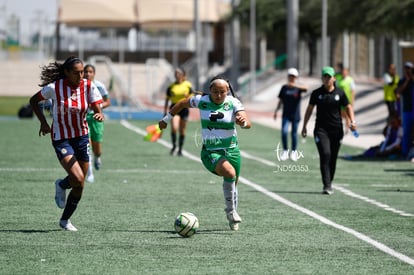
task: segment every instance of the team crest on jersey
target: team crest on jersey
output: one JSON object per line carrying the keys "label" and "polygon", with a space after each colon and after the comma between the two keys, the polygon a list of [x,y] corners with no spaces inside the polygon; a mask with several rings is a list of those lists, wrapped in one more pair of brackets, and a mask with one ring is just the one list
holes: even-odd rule
{"label": "team crest on jersey", "polygon": [[340,97],[337,93],[334,98],[336,100],[334,101],[339,101],[340,99]]}
{"label": "team crest on jersey", "polygon": [[225,102],[223,106],[223,109],[226,111],[230,110],[230,106],[229,103]]}
{"label": "team crest on jersey", "polygon": [[68,151],[64,148],[63,149],[62,147],[61,152],[64,156],[67,152]]}

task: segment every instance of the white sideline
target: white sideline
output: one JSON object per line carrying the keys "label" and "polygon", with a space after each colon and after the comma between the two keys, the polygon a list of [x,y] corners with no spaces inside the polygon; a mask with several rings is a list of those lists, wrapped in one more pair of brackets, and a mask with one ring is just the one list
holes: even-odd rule
{"label": "white sideline", "polygon": [[[366,202],[376,206],[384,210],[392,212],[405,217],[413,217],[414,215],[414,214],[409,213],[393,208],[392,207],[388,205],[369,198],[364,196],[359,195],[349,190],[342,186],[334,185],[333,188],[349,196]],[[245,152],[241,152],[242,156],[249,159],[254,160],[269,166],[275,166],[275,163],[269,161],[258,157],[252,156],[252,155]]]}
{"label": "white sideline", "polygon": [[356,198],[361,200],[379,207],[387,211],[388,211],[401,215],[401,216],[412,217],[414,216],[413,214],[409,213],[393,208],[388,205],[369,198],[361,195],[359,195],[341,186],[334,185],[333,188],[340,191],[346,195]]}
{"label": "white sideline", "polygon": [[[375,247],[389,255],[394,257],[410,265],[414,266],[414,259],[396,251],[389,247],[369,237],[350,228],[343,226],[332,221],[312,211],[294,203],[286,199],[243,177],[239,177],[239,181],[244,184],[281,203],[286,205],[311,217],[323,223],[348,233],[365,242]],[[141,135],[145,136],[146,132],[138,127],[135,126],[124,120],[121,120],[121,125]],[[183,155],[184,156],[198,162],[202,162],[199,158],[185,151],[184,150]],[[170,144],[164,140],[160,139],[157,142],[169,148]]]}

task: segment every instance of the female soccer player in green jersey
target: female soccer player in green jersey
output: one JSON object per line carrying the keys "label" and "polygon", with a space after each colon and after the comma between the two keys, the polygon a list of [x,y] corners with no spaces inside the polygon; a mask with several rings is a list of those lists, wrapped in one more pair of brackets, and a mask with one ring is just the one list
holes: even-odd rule
{"label": "female soccer player in green jersey", "polygon": [[173,116],[185,108],[197,108],[200,110],[202,143],[201,159],[207,170],[219,176],[223,177],[223,190],[226,208],[225,209],[231,230],[238,230],[241,219],[237,212],[238,196],[236,187],[240,173],[241,156],[237,137],[236,124],[247,129],[251,128],[251,123],[240,101],[234,96],[230,83],[222,77],[216,76],[210,83],[210,90],[209,94],[203,95],[198,95],[179,101],[164,117],[159,123],[160,129],[165,129]]}

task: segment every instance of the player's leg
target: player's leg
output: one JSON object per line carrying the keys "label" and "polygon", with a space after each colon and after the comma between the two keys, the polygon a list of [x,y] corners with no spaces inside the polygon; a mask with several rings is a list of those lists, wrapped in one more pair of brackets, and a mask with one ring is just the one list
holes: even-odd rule
{"label": "player's leg", "polygon": [[331,147],[329,138],[328,133],[323,129],[319,128],[314,130],[314,137],[315,141],[318,151],[320,159],[320,170],[322,178],[323,188],[323,194],[329,194],[331,187],[331,177],[330,173],[331,165],[330,167],[331,153]]}
{"label": "player's leg", "polygon": [[[95,124],[96,122],[92,114],[88,114],[86,119],[88,124],[89,132],[89,141],[92,146],[92,142],[94,135],[95,137]],[[93,168],[92,164],[93,156],[91,151],[89,151],[90,158],[89,159],[89,168],[87,172],[86,180],[89,182],[94,182]]]}
{"label": "player's leg", "polygon": [[281,157],[280,157],[283,162],[289,158],[288,143],[288,138],[289,124],[289,120],[286,118],[282,118],[282,127],[281,132],[283,151]]}
{"label": "player's leg", "polygon": [[216,165],[215,172],[219,175],[223,177],[223,191],[226,207],[225,212],[226,212],[230,227],[233,230],[239,230],[239,223],[242,221],[237,211],[238,201],[237,181],[240,171],[240,167],[241,161],[240,152],[238,148],[233,149],[229,149],[226,153],[226,157],[219,160]]}
{"label": "player's leg", "polygon": [[333,132],[329,134],[330,136],[330,149],[331,153],[330,160],[330,177],[331,183],[333,180],[335,175],[336,169],[336,165],[337,159],[339,152],[343,135],[342,131],[340,132]]}
{"label": "player's leg", "polygon": [[99,170],[101,166],[101,161],[102,147],[104,128],[104,123],[99,121],[95,121],[94,130],[92,141],[92,147],[94,159],[94,166],[96,170]]}
{"label": "player's leg", "polygon": [[73,231],[78,231],[71,223],[69,219],[73,215],[82,196],[84,185],[85,176],[88,170],[89,164],[89,139],[88,135],[70,140],[70,144],[72,147],[75,155],[69,155],[62,157],[61,164],[68,174],[68,179],[69,183],[72,188],[67,198],[66,205],[63,212],[59,223],[61,227],[66,230]]}
{"label": "player's leg", "polygon": [[292,120],[292,128],[291,133],[292,145],[291,158],[293,161],[297,161],[299,157],[298,155],[297,148],[297,144],[298,136],[297,131],[298,133],[298,128],[299,120]]}
{"label": "player's leg", "polygon": [[186,127],[189,115],[189,110],[188,108],[184,108],[179,114],[180,119],[179,124],[179,139],[178,146],[179,144],[178,156],[181,156],[182,154],[182,149],[184,144],[186,131]]}
{"label": "player's leg", "polygon": [[177,126],[179,117],[178,116],[174,116],[172,119],[170,124],[171,128],[171,137],[172,147],[170,151],[170,155],[173,155],[176,149],[177,135]]}
{"label": "player's leg", "polygon": [[226,158],[224,150],[220,151],[211,152],[202,148],[201,155],[201,159],[204,166],[211,172],[219,176],[223,177],[223,192],[226,206],[225,210],[230,227],[233,230],[238,230],[238,223],[242,222],[235,208],[235,203],[236,183],[236,170]]}

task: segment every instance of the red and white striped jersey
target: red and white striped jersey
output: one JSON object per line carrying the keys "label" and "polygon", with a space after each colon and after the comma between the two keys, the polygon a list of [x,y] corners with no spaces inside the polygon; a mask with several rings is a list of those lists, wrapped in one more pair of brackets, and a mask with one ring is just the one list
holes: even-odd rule
{"label": "red and white striped jersey", "polygon": [[100,92],[94,84],[88,80],[83,79],[77,88],[73,88],[67,84],[67,80],[62,79],[43,87],[40,92],[43,98],[52,100],[52,110],[53,120],[51,130],[51,134],[52,140],[68,139],[82,136],[88,134],[88,126],[86,120],[86,116],[89,104],[99,104],[103,102]]}

